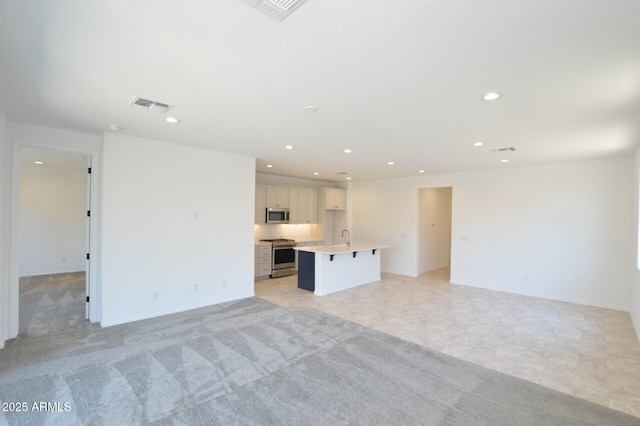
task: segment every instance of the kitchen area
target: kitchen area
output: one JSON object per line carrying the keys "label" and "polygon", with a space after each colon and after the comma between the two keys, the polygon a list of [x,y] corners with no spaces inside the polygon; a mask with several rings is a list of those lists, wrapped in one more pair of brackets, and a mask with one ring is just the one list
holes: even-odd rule
{"label": "kitchen area", "polygon": [[254,230],[255,248],[254,278],[257,285],[269,285],[266,280],[297,275],[298,288],[308,291],[320,296],[356,286],[380,280],[380,251],[387,245],[351,242],[347,211],[347,189],[334,183],[301,180],[271,175],[257,175],[255,197],[255,226]]}
{"label": "kitchen area", "polygon": [[254,238],[255,242],[255,260],[254,277],[256,281],[297,274],[297,254],[294,247],[341,243],[344,238],[340,235],[344,229],[348,229],[347,208],[347,193],[346,184],[342,185],[330,182],[290,178],[274,175],[256,174]]}

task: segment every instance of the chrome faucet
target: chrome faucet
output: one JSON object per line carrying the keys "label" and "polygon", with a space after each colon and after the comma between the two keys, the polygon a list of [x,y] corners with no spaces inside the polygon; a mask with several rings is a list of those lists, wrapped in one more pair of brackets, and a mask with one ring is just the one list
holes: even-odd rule
{"label": "chrome faucet", "polygon": [[346,229],[344,229],[341,234],[341,237],[344,237],[345,231],[347,234],[347,241],[346,243],[348,247],[350,244],[350,231]]}

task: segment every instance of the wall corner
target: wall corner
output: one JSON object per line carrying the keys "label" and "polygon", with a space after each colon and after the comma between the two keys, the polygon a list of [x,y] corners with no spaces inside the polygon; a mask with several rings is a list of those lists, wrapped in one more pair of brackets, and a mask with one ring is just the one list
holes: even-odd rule
{"label": "wall corner", "polygon": [[640,254],[639,250],[640,238],[640,146],[634,156],[634,165],[633,182],[632,186],[633,190],[632,198],[633,202],[633,226],[632,230],[633,236],[633,248],[632,250],[633,256],[631,264],[632,270],[631,275],[630,314],[639,342],[640,340]]}
{"label": "wall corner", "polygon": [[9,297],[10,279],[9,275],[10,265],[10,243],[11,239],[9,234],[10,230],[10,201],[11,193],[10,189],[11,151],[9,145],[6,141],[5,120],[5,116],[0,113],[0,157],[1,161],[0,170],[0,349],[4,348],[5,342],[8,338],[9,334]]}

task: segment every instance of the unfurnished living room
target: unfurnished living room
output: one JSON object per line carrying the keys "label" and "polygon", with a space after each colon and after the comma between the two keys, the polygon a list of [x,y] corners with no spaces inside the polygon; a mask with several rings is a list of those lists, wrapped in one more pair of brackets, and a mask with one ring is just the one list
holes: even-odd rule
{"label": "unfurnished living room", "polygon": [[505,1],[407,2],[312,0],[237,0],[183,4],[163,0],[128,2],[0,0],[0,404],[0,425],[40,424],[471,425],[640,425],[640,25],[640,3],[634,0],[559,2]]}

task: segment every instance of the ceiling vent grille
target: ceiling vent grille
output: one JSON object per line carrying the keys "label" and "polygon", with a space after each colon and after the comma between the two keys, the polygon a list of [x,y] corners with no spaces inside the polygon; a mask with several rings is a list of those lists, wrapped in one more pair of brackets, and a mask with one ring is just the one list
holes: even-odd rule
{"label": "ceiling vent grille", "polygon": [[253,6],[280,21],[284,19],[298,7],[307,0],[248,0]]}
{"label": "ceiling vent grille", "polygon": [[498,153],[509,152],[514,152],[517,150],[513,147],[506,147],[502,148],[495,149],[492,151]]}
{"label": "ceiling vent grille", "polygon": [[132,106],[154,112],[165,113],[169,111],[173,106],[166,104],[137,97],[132,100],[129,105]]}

